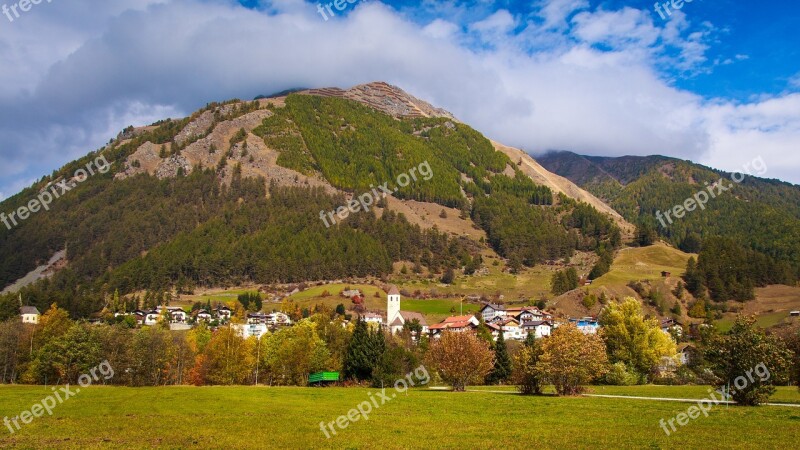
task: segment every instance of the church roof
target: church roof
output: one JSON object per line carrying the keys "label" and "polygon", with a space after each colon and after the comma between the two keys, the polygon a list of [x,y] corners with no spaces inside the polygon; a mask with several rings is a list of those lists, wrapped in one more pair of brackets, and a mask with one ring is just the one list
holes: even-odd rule
{"label": "church roof", "polygon": [[417,312],[413,312],[401,311],[400,314],[406,322],[410,322],[417,318],[421,326],[427,326],[427,322],[422,314]]}
{"label": "church roof", "polygon": [[389,288],[388,295],[400,295],[400,293],[397,287],[393,285]]}

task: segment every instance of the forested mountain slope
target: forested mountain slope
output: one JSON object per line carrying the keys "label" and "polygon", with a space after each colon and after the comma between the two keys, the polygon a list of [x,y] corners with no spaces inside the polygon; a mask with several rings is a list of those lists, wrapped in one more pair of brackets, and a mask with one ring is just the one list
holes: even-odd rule
{"label": "forested mountain slope", "polygon": [[[567,152],[557,152],[538,158],[543,166],[572,180],[606,201],[627,219],[641,225],[642,230],[654,229],[663,238],[686,251],[700,254],[700,269],[702,282],[715,300],[752,298],[753,287],[769,284],[794,284],[800,274],[800,187],[784,182],[758,177],[769,174],[769,163],[758,157],[742,164],[744,175],[727,173],[689,162],[660,156],[608,158],[583,156]],[[683,217],[676,218],[674,212],[668,220],[664,214],[697,195],[701,199],[709,197],[705,207],[686,212]],[[718,188],[721,179],[725,189]]]}
{"label": "forested mountain slope", "polygon": [[[314,95],[312,91],[248,102],[213,103],[184,119],[161,121],[147,127],[126,129],[104,148],[66,166],[1,204],[0,210],[9,211],[22,206],[52,182],[68,178],[91,158],[102,157],[113,163],[110,172],[94,175],[54,202],[50,210],[39,212],[12,229],[0,229],[0,285],[9,285],[50,258],[54,253],[67,249],[67,266],[53,277],[21,289],[27,302],[43,308],[56,301],[76,316],[85,316],[103,307],[112,293],[187,291],[194,287],[332,279],[353,276],[382,276],[391,272],[393,261],[409,261],[435,275],[450,269],[474,268],[482,246],[489,245],[515,268],[568,257],[576,250],[593,250],[606,255],[621,244],[621,235],[613,217],[535,181],[479,132],[451,118],[447,113],[393,89],[381,95],[388,85],[361,88],[370,101],[339,95]],[[461,220],[473,222],[486,232],[487,244],[413,224],[380,201],[370,211],[355,213],[331,226],[319,219],[322,213],[347,205],[348,200],[383,184],[395,185],[398,177],[426,164],[431,174],[397,190],[392,196],[400,201],[415,201],[460,209]],[[0,297],[0,304],[10,311],[16,306],[16,294]]]}

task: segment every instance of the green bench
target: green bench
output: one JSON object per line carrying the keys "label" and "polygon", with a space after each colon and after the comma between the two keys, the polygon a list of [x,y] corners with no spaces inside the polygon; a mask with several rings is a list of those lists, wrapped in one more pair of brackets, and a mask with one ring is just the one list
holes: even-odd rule
{"label": "green bench", "polygon": [[309,375],[309,385],[322,385],[326,383],[334,383],[339,381],[339,372],[320,372]]}

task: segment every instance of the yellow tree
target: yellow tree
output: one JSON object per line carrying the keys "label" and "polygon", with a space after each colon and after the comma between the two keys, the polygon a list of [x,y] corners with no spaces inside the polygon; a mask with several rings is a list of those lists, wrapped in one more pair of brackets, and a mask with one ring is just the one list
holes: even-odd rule
{"label": "yellow tree", "polygon": [[444,332],[439,339],[434,341],[431,345],[427,356],[429,364],[436,369],[443,381],[453,386],[453,390],[457,392],[463,392],[468,384],[482,383],[485,377],[493,367],[494,353],[487,342],[478,338],[475,334],[467,332],[460,333],[452,332]]}
{"label": "yellow tree", "polygon": [[622,302],[613,302],[607,305],[600,313],[599,322],[601,326],[601,336],[605,343],[608,354],[612,363],[622,362],[630,369],[636,370],[640,376],[646,376],[666,357],[676,360],[677,356],[676,344],[672,338],[661,330],[657,319],[647,319],[643,316],[640,302],[633,298],[629,297]]}
{"label": "yellow tree", "polygon": [[307,384],[309,374],[330,368],[330,353],[325,343],[319,336],[316,330],[316,326],[311,320],[302,320],[292,327],[283,329],[264,338],[261,351],[262,365],[266,368],[269,384],[284,385],[303,385]]}
{"label": "yellow tree", "polygon": [[207,383],[218,385],[225,385],[246,384],[255,364],[252,349],[256,343],[255,338],[244,340],[236,330],[230,327],[221,327],[212,337],[206,346],[204,354],[205,358],[205,378]]}
{"label": "yellow tree", "polygon": [[586,335],[571,324],[558,326],[548,338],[542,340],[541,349],[541,355],[537,364],[538,372],[546,379],[554,384],[559,395],[579,395],[583,390],[582,386],[604,375],[608,370],[608,360],[603,342],[597,335]]}

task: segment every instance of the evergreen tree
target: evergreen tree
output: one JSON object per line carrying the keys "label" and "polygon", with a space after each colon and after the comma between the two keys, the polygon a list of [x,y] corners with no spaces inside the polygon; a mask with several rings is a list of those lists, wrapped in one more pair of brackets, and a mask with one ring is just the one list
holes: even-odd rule
{"label": "evergreen tree", "polygon": [[448,268],[443,276],[441,280],[442,283],[447,284],[451,284],[454,282],[455,278],[455,273],[453,269],[454,268]]}
{"label": "evergreen tree", "polygon": [[365,321],[359,319],[356,325],[352,335],[345,354],[344,367],[344,374],[345,378],[360,381],[371,380],[373,371],[379,362],[385,348],[385,341],[382,333],[379,331],[372,333]]}
{"label": "evergreen tree", "polygon": [[495,353],[494,365],[492,370],[487,377],[487,384],[503,384],[509,381],[512,374],[512,362],[507,350],[507,348],[502,331],[500,332],[494,347]]}

